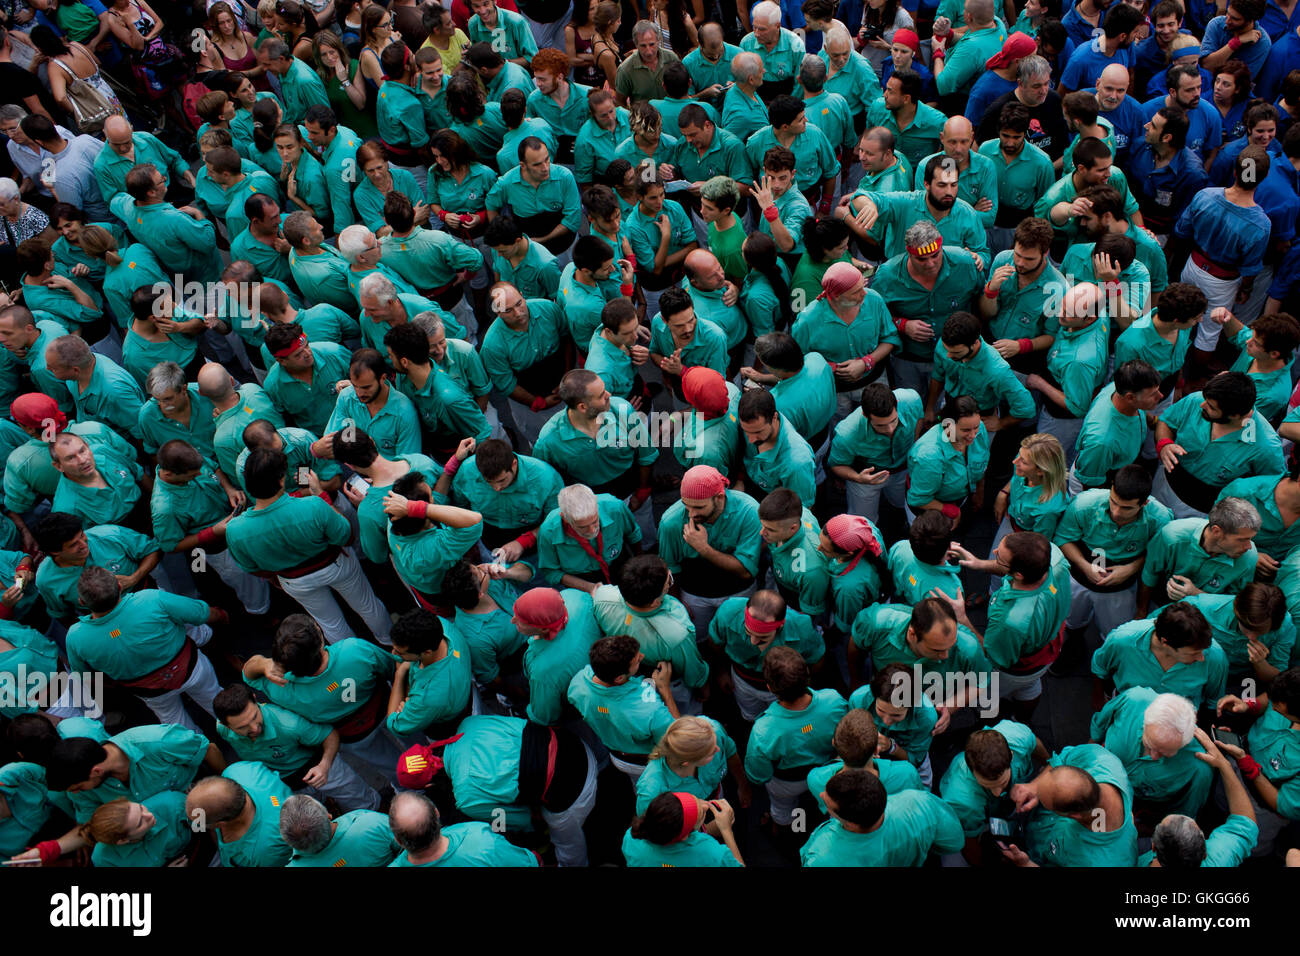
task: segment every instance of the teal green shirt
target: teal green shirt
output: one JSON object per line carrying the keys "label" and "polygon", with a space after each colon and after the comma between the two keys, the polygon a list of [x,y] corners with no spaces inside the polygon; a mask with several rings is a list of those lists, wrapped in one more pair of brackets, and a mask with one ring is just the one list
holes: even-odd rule
{"label": "teal green shirt", "polygon": [[1136,461],[1148,430],[1144,413],[1140,411],[1135,415],[1126,415],[1117,410],[1114,403],[1115,385],[1111,383],[1104,386],[1093,401],[1084,418],[1083,426],[1076,443],[1077,455],[1074,467],[1075,475],[1085,487],[1095,488],[1106,484],[1109,476],[1119,469]]}
{"label": "teal green shirt", "polygon": [[1037,201],[1055,182],[1055,173],[1051,158],[1039,147],[1026,141],[1021,152],[1009,162],[1001,150],[999,138],[993,138],[981,144],[976,153],[992,161],[997,183],[998,203],[1005,221],[1008,214],[1014,211],[1027,215],[1031,213]]}
{"label": "teal green shirt", "polygon": [[511,395],[518,384],[517,374],[532,367],[555,352],[560,346],[560,337],[565,326],[560,306],[542,299],[525,300],[529,313],[529,326],[522,331],[510,328],[504,321],[493,322],[484,334],[480,351],[485,369],[495,390],[505,396]]}
{"label": "teal green shirt", "polygon": [[1208,527],[1208,519],[1187,518],[1170,521],[1151,542],[1142,574],[1143,583],[1148,587],[1163,585],[1165,579],[1175,574],[1186,575],[1200,590],[1212,593],[1235,593],[1253,578],[1257,562],[1257,550],[1253,544],[1239,557],[1235,559],[1225,554],[1210,555],[1202,545],[1202,538]]}
{"label": "teal green shirt", "polygon": [[1099,742],[1121,760],[1136,798],[1161,805],[1166,812],[1197,816],[1208,797],[1216,775],[1212,767],[1196,757],[1205,750],[1194,738],[1172,757],[1153,758],[1146,753],[1143,741],[1145,711],[1158,695],[1148,687],[1133,687],[1115,696],[1091,719],[1090,738]]}
{"label": "teal green shirt", "polygon": [[759,648],[753,644],[744,625],[744,614],[749,600],[741,595],[727,598],[720,606],[709,625],[709,639],[722,649],[733,665],[754,675],[761,675],[764,659],[773,647],[782,646],[793,648],[810,664],[815,664],[822,659],[825,651],[824,640],[809,615],[791,608],[787,609],[785,623],[765,648]]}
{"label": "teal green shirt", "polygon": [[654,664],[664,661],[671,663],[673,680],[681,680],[688,688],[697,689],[703,687],[709,675],[709,667],[702,659],[698,650],[694,625],[688,612],[678,599],[664,594],[661,605],[649,612],[633,610],[626,603],[617,585],[600,585],[592,594],[595,615],[599,626],[606,636],[627,634],[636,639],[647,661]]}
{"label": "teal green shirt", "polygon": [[1137,859],[1137,831],[1132,818],[1132,790],[1120,759],[1098,744],[1084,744],[1065,748],[1050,759],[1051,766],[1073,766],[1085,771],[1100,785],[1113,785],[1119,792],[1123,801],[1124,819],[1120,827],[1112,831],[1098,829],[1040,806],[1034,810],[1026,826],[1027,851],[1032,860],[1042,866],[1083,867],[1132,867]]}
{"label": "teal green shirt", "polygon": [[965,361],[955,361],[949,358],[943,343],[939,342],[935,348],[932,377],[941,383],[945,393],[951,396],[969,395],[975,399],[982,411],[995,411],[1005,404],[1011,416],[1024,420],[1035,417],[1036,408],[1032,396],[1016,376],[1007,362],[992,346],[982,342],[975,354]]}
{"label": "teal green shirt", "polygon": [[834,756],[831,740],[836,727],[849,708],[844,698],[834,689],[810,690],[811,700],[803,709],[792,710],[773,700],[754,723],[747,748],[744,764],[747,777],[755,783],[765,783],[772,779],[776,770],[786,771],[823,765]]}
{"label": "teal green shirt", "polygon": [[699,318],[692,340],[684,345],[678,345],[661,314],[656,314],[652,320],[649,350],[652,355],[671,356],[680,346],[681,350],[680,358],[684,367],[704,366],[712,369],[725,377],[728,367],[728,345],[726,333],[707,319]]}
{"label": "teal green shirt", "polygon": [[1004,738],[1011,753],[1011,776],[1003,795],[996,797],[977,781],[967,762],[964,753],[957,756],[941,779],[939,789],[943,800],[956,813],[966,837],[975,837],[988,830],[988,818],[1010,812],[1008,792],[1013,785],[1027,782],[1033,775],[1032,755],[1038,744],[1037,738],[1031,729],[1024,724],[1011,720],[1003,720],[989,728]]}
{"label": "teal green shirt", "polygon": [[628,867],[738,867],[742,865],[725,845],[702,831],[694,831],[682,841],[661,845],[634,838],[630,829],[624,834],[621,849]]}
{"label": "teal green shirt", "polygon": [[262,692],[273,703],[316,723],[332,725],[343,723],[367,705],[377,691],[387,692],[387,685],[395,670],[395,659],[389,651],[378,645],[355,637],[351,637],[326,645],[327,659],[321,673],[314,675],[298,675],[290,671],[284,675],[285,682],[282,686],[262,677],[244,680],[255,690]]}
{"label": "teal green shirt", "polygon": [[1166,505],[1150,497],[1136,519],[1122,526],[1115,523],[1109,511],[1109,490],[1105,488],[1084,490],[1070,501],[1053,537],[1055,544],[1078,543],[1088,558],[1104,555],[1110,565],[1130,563],[1145,554],[1151,542],[1172,519],[1172,514]]}
{"label": "teal green shirt", "polygon": [[816,352],[829,362],[842,362],[867,356],[882,344],[889,343],[897,348],[900,344],[900,338],[891,318],[885,299],[877,291],[868,289],[856,315],[848,324],[833,310],[826,299],[816,299],[799,313],[790,331],[805,355]]}
{"label": "teal green shirt", "polygon": [[757,489],[765,495],[782,487],[790,489],[800,495],[801,500],[811,502],[816,498],[815,451],[793,426],[780,417],[778,412],[779,428],[775,444],[771,449],[759,452],[755,443],[746,438],[743,448],[745,472]]}
{"label": "teal green shirt", "polygon": [[556,497],[563,485],[560,475],[548,464],[528,455],[517,455],[518,473],[510,485],[499,491],[492,488],[480,473],[476,456],[469,457],[457,471],[452,483],[451,498],[453,505],[482,513],[485,525],[504,530],[532,530],[538,527],[549,512],[556,507]]}
{"label": "teal green shirt", "polygon": [[1261,520],[1261,527],[1252,541],[1256,549],[1280,562],[1300,546],[1300,521],[1294,521],[1289,527],[1285,525],[1275,498],[1276,489],[1283,479],[1281,475],[1258,475],[1235,479],[1227,485],[1219,495],[1219,502],[1228,497],[1242,498],[1256,508]]}
{"label": "teal green shirt", "polygon": [[229,521],[226,531],[226,541],[232,557],[247,571],[275,572],[295,568],[320,555],[331,545],[344,546],[351,540],[351,528],[346,518],[318,496],[296,498],[283,493],[266,507],[252,507]]}
{"label": "teal green shirt", "polygon": [[210,467],[205,465],[195,478],[183,484],[173,484],[156,475],[150,502],[154,534],[163,551],[175,551],[183,538],[215,524],[230,514],[232,508],[224,490]]}
{"label": "teal green shirt", "polygon": [[803,368],[794,375],[773,385],[771,391],[783,421],[790,423],[800,435],[810,442],[826,430],[836,410],[836,394],[834,373],[829,363],[819,352],[805,353]]}
{"label": "teal green shirt", "polygon": [[923,790],[905,790],[888,796],[883,818],[878,828],[868,833],[855,833],[847,830],[834,818],[817,827],[800,852],[801,865],[805,867],[920,867],[932,853],[953,853],[963,848],[964,838],[961,825],[952,809],[936,795]]}
{"label": "teal green shirt", "polygon": [[82,611],[77,595],[78,580],[85,567],[104,567],[116,575],[132,575],[145,557],[160,549],[156,541],[137,532],[115,525],[101,525],[85,529],[90,553],[84,565],[57,566],[51,556],[43,559],[37,569],[35,584],[51,616],[62,618],[74,610]]}
{"label": "teal green shirt", "polygon": [[469,647],[474,679],[482,684],[489,684],[500,676],[501,662],[517,654],[527,646],[527,638],[514,626],[512,609],[519,592],[515,583],[498,577],[490,581],[487,592],[497,606],[485,613],[476,613],[457,607],[455,614],[455,625]]}
{"label": "teal green shirt", "polygon": [[440,594],[444,575],[481,537],[484,525],[481,520],[468,527],[456,528],[436,523],[414,534],[404,536],[395,534],[390,526],[387,533],[393,564],[404,582],[427,595]]}
{"label": "teal green shirt", "polygon": [[[955,311],[967,309],[984,280],[972,257],[963,251],[946,248],[942,251],[944,261],[934,286],[927,290],[910,277],[906,270],[907,255],[898,255],[881,265],[871,279],[871,290],[879,294],[886,304],[889,316],[926,322],[933,329],[935,341],[939,340],[948,317]],[[929,363],[933,356],[933,342],[918,343],[909,338],[901,338],[901,348],[896,345],[896,354],[909,361]]]}
{"label": "teal green shirt", "polygon": [[[373,231],[377,231],[386,225],[383,215],[383,206],[387,196],[380,192],[367,177],[362,177],[352,195],[352,200],[356,208],[359,221]],[[410,199],[413,206],[425,201],[424,190],[408,170],[390,163],[389,167],[392,183],[392,191],[400,193]]]}
{"label": "teal green shirt", "polygon": [[[996,222],[1000,197],[999,193],[997,169],[993,160],[977,151],[970,151],[968,167],[959,171],[958,196],[973,208],[982,199],[988,198],[992,203],[992,209],[977,212],[978,220],[986,228],[992,227]],[[914,176],[914,189],[923,191],[925,187],[925,170],[931,159],[946,155],[941,151],[924,157],[917,165]]]}
{"label": "teal green shirt", "polygon": [[597,176],[603,173],[614,158],[617,146],[631,135],[628,110],[617,106],[615,127],[612,131],[600,127],[593,118],[586,119],[576,135],[574,149],[575,161],[574,172],[578,182],[585,184],[594,182]]}
{"label": "teal green shirt", "polygon": [[[938,712],[936,706],[927,696],[921,695],[919,701],[906,704],[906,713],[896,723],[888,724],[881,720],[875,708],[876,699],[870,685],[862,685],[849,698],[849,708],[868,710],[876,720],[879,731],[896,742],[907,751],[907,761],[917,767],[922,766],[929,755],[933,732],[938,720]],[[882,759],[882,763],[893,762]]]}
{"label": "teal green shirt", "polygon": [[888,564],[893,581],[895,598],[901,602],[913,605],[929,596],[930,591],[937,588],[944,593],[955,598],[961,587],[961,568],[953,564],[929,565],[915,557],[911,543],[907,540],[901,540],[889,547]]}
{"label": "teal green shirt", "polygon": [[[423,867],[540,867],[538,859],[532,851],[513,845],[508,839],[484,822],[465,822],[442,828],[442,834],[448,841],[448,847],[438,859],[426,864],[418,864]],[[409,867],[417,865],[409,862],[407,852],[403,851],[387,866],[394,867]],[[499,10],[502,14],[509,11]]]}
{"label": "teal green shirt", "polygon": [[314,853],[295,851],[287,866],[291,868],[302,867],[384,867],[390,865],[402,850],[390,830],[388,816],[371,810],[355,810],[338,817],[334,820],[335,830],[330,842],[322,849]]}
{"label": "teal green shirt", "polygon": [[766,542],[774,576],[781,593],[794,608],[810,615],[817,615],[826,609],[826,598],[830,588],[830,572],[827,558],[818,550],[820,531],[820,525],[810,511],[804,507],[799,528],[791,537],[781,544]]}
{"label": "teal green shirt", "polygon": [[694,769],[689,777],[682,777],[668,767],[667,761],[661,758],[651,759],[636,783],[636,812],[642,815],[656,796],[666,792],[689,793],[707,801],[718,793],[728,769],[727,763],[737,755],[737,747],[720,723],[710,718],[705,718],[713,726],[718,750],[704,766]]}
{"label": "teal green shirt", "polygon": [[908,454],[908,467],[910,482],[907,494],[908,504],[915,509],[935,499],[945,503],[959,504],[975,491],[988,466],[990,441],[987,431],[982,422],[974,442],[962,453],[945,437],[944,424],[938,423],[925,432],[913,445]]}
{"label": "teal green shirt", "polygon": [[1020,530],[1035,532],[1051,538],[1070,500],[1064,488],[1043,502],[1041,487],[1028,485],[1019,475],[1012,475],[1008,512],[1011,519]]}
{"label": "teal green shirt", "polygon": [[548,213],[562,212],[561,224],[575,234],[580,226],[581,210],[576,181],[572,173],[565,167],[553,164],[548,179],[536,186],[523,179],[522,167],[515,167],[500,176],[487,195],[486,208],[499,213],[508,203],[515,217],[522,218]]}
{"label": "teal green shirt", "polygon": [[574,427],[564,409],[552,416],[543,426],[533,451],[534,456],[552,465],[568,483],[579,478],[590,486],[602,485],[624,475],[632,466],[652,466],[660,453],[651,444],[644,418],[625,400],[611,397],[609,410],[601,417],[596,439]]}
{"label": "teal green shirt", "polygon": [[320,254],[305,256],[291,249],[288,256],[290,273],[296,285],[308,299],[316,303],[327,303],[350,314],[358,311],[358,301],[350,287],[350,269],[347,261],[333,247],[325,246]]}
{"label": "teal green shirt", "polygon": [[1147,687],[1159,693],[1176,693],[1188,698],[1195,706],[1214,707],[1224,694],[1228,667],[1226,655],[1214,640],[1204,653],[1204,660],[1190,664],[1176,663],[1164,671],[1150,647],[1155,628],[1155,619],[1128,622],[1116,628],[1107,635],[1102,645],[1093,655],[1091,667],[1093,674],[1099,678],[1113,681],[1118,693],[1133,687]]}
{"label": "teal green shirt", "polygon": [[[796,136],[788,148],[794,153],[796,161],[795,176],[795,186],[802,192],[808,191],[827,179],[832,179],[838,175],[839,164],[835,151],[835,146],[818,126],[809,121],[804,132]],[[763,169],[764,156],[770,148],[781,146],[771,125],[766,125],[747,138],[745,149],[751,169]]]}
{"label": "teal green shirt", "polygon": [[254,817],[249,827],[242,836],[234,840],[226,840],[218,830],[216,838],[223,865],[235,867],[283,867],[292,856],[292,850],[283,840],[279,827],[280,808],[292,793],[278,776],[261,763],[242,760],[228,766],[222,775],[239,783],[254,804]]}
{"label": "teal green shirt", "polygon": [[32,843],[32,839],[49,818],[52,806],[51,795],[47,789],[45,769],[35,763],[14,761],[0,767],[0,792],[10,812],[0,823],[0,854],[6,859],[24,851]]}
{"label": "teal green shirt", "polygon": [[703,153],[683,137],[678,139],[670,162],[681,177],[688,182],[701,182],[718,175],[726,175],[742,183],[751,183],[754,177],[754,169],[744,144],[735,132],[717,125],[713,138]]}
{"label": "teal green shirt", "polygon": [[984,652],[994,666],[1004,670],[1015,668],[1018,661],[1038,652],[1058,637],[1070,610],[1071,594],[1069,564],[1057,546],[1051,545],[1051,566],[1042,582],[1034,588],[1022,590],[1015,587],[1010,576],[1004,577],[1001,586],[990,599],[983,644]]}
{"label": "teal green shirt", "polygon": [[562,284],[561,269],[553,253],[540,243],[529,239],[526,252],[517,266],[489,246],[487,250],[489,265],[499,280],[514,285],[524,299],[548,299],[556,303],[556,294]]}
{"label": "teal green shirt", "polygon": [[186,794],[176,791],[165,791],[139,801],[156,818],[153,827],[139,840],[124,844],[96,843],[92,851],[92,864],[97,868],[132,867],[163,867],[186,851],[194,834],[191,829],[191,822],[186,812]]}
{"label": "teal green shirt", "polygon": [[[761,547],[761,523],[758,517],[758,505],[754,498],[742,492],[729,490],[725,494],[724,510],[707,527],[710,547],[736,558],[751,575],[756,575]],[[700,559],[698,553],[682,538],[682,530],[688,518],[684,504],[679,499],[665,511],[659,524],[659,538],[660,554],[673,572],[681,572],[684,561]]]}
{"label": "teal green shirt", "polygon": [[567,611],[567,622],[554,638],[547,640],[540,637],[531,637],[523,659],[523,669],[530,686],[530,699],[527,709],[528,719],[547,726],[558,724],[564,716],[564,709],[574,677],[587,666],[591,646],[601,635],[592,611],[593,606],[590,594],[572,589],[565,589],[560,592]]}
{"label": "teal green shirt", "polygon": [[483,256],[476,248],[453,237],[443,230],[432,231],[416,225],[408,235],[401,237],[391,234],[380,240],[383,262],[418,289],[433,290],[449,285],[460,271],[466,270],[476,272],[483,266]]}
{"label": "teal green shirt", "polygon": [[52,502],[52,510],[80,516],[88,526],[117,523],[126,517],[142,494],[140,483],[144,470],[131,458],[125,457],[114,449],[104,446],[94,450],[94,457],[100,476],[107,485],[102,488],[89,487],[75,482],[65,475],[60,477]]}
{"label": "teal green shirt", "polygon": [[[922,791],[926,789],[921,780],[919,773],[910,762],[903,760],[873,760],[873,767],[888,796],[906,790]],[[831,777],[845,768],[843,760],[837,759],[827,765],[811,771],[808,776],[809,792],[816,797],[819,809],[824,815],[828,815],[828,811],[821,797]]]}
{"label": "teal green shirt", "polygon": [[568,688],[567,696],[600,741],[611,750],[631,754],[648,754],[675,720],[649,678],[633,677],[621,684],[605,685],[596,680],[592,668],[589,664],[574,676]]}
{"label": "teal green shirt", "polygon": [[263,723],[263,730],[256,738],[237,734],[221,721],[216,724],[217,732],[234,750],[241,761],[256,761],[279,774],[293,772],[304,768],[333,730],[330,726],[315,722],[275,704],[257,704]]}
{"label": "teal green shirt", "polygon": [[309,373],[309,381],[304,382],[289,373],[277,362],[268,365],[268,372],[263,384],[264,393],[278,411],[294,424],[317,435],[324,435],[336,398],[335,388],[338,382],[347,379],[351,360],[351,351],[342,345],[329,341],[314,341],[309,344],[313,355],[313,366]]}
{"label": "teal green shirt", "polygon": [[[997,298],[998,312],[990,322],[990,332],[994,339],[1010,339],[1033,338],[1047,331],[1048,300],[1057,301],[1063,295],[1066,285],[1063,276],[1049,261],[1036,279],[1022,288],[1019,277],[1014,274],[1001,284]],[[1008,250],[997,253],[989,270],[989,276],[1002,266],[1012,264],[1012,252]]]}
{"label": "teal green shirt", "polygon": [[727,89],[723,99],[722,128],[732,132],[743,142],[769,123],[766,103],[757,95],[750,97],[743,93],[738,85],[734,85]]}
{"label": "teal green shirt", "polygon": [[727,382],[728,404],[726,412],[714,418],[704,419],[697,415],[687,415],[680,432],[681,443],[674,440],[674,455],[685,469],[697,464],[713,466],[725,476],[729,475],[740,437],[738,414],[738,404],[741,396],[739,388],[733,382]]}
{"label": "teal green shirt", "polygon": [[854,621],[852,627],[852,640],[861,648],[869,652],[874,668],[878,671],[896,662],[911,668],[919,664],[923,675],[970,674],[979,675],[980,684],[992,667],[975,635],[964,626],[958,625],[957,641],[945,660],[940,661],[918,656],[907,643],[906,634],[911,622],[912,607],[896,604],[878,604],[864,608]]}
{"label": "teal green shirt", "polygon": [[135,380],[126,370],[105,356],[96,354],[90,381],[83,391],[75,380],[66,383],[75,403],[76,417],[81,420],[91,419],[99,421],[133,437],[140,437],[138,426],[140,410],[146,398]]}
{"label": "teal green shirt", "polygon": [[123,595],[118,605],[108,612],[97,617],[84,615],[68,630],[67,651],[70,668],[74,671],[96,670],[117,681],[136,680],[162,667],[175,658],[187,640],[186,627],[206,623],[210,612],[210,606],[205,602],[158,589],[149,589]]}
{"label": "teal green shirt", "polygon": [[418,662],[412,663],[407,672],[407,695],[402,709],[387,716],[386,726],[396,735],[403,737],[427,732],[435,726],[452,720],[470,707],[473,677],[470,650],[451,622],[442,620],[447,654],[439,661],[422,667]]}
{"label": "teal green shirt", "polygon": [[[42,684],[55,680],[55,675],[59,673],[59,648],[41,632],[12,620],[0,620],[0,639],[12,646],[9,650],[0,651],[0,686],[7,690],[0,698],[0,715],[10,719],[24,713],[37,712],[39,708],[34,691],[39,691]],[[43,678],[40,684],[31,683],[40,674]]]}
{"label": "teal green shirt", "polygon": [[[365,556],[375,564],[383,564],[388,561],[389,553],[387,532],[389,521],[387,514],[383,510],[382,501],[393,485],[377,485],[372,481],[365,497],[357,508],[360,545]],[[443,468],[433,459],[421,454],[397,456],[394,460],[406,462],[410,470],[419,471],[433,484]]]}
{"label": "teal green shirt", "polygon": [[474,163],[470,167],[464,180],[459,182],[451,175],[431,172],[427,182],[428,202],[448,212],[459,213],[480,212],[486,208],[486,200],[498,179],[497,174],[485,165]]}
{"label": "teal green shirt", "polygon": [[[239,455],[246,447],[242,438],[244,429],[255,420],[264,419],[270,422],[277,428],[283,427],[284,422],[269,397],[259,385],[248,383],[238,387],[238,403],[215,416],[215,426],[213,441],[217,462],[227,476],[232,477],[237,474],[236,463]],[[197,414],[197,408],[191,414]]]}
{"label": "teal green shirt", "polygon": [[900,128],[894,114],[887,108],[883,96],[868,104],[866,127],[884,126],[895,135],[895,151],[904,157],[914,170],[923,158],[941,149],[940,137],[947,118],[944,113],[924,103],[917,104],[917,111],[912,121],[905,130]]}
{"label": "teal green shirt", "polygon": [[[1210,625],[1214,640],[1227,656],[1230,677],[1254,677],[1254,668],[1249,659],[1248,640],[1239,627],[1234,609],[1235,594],[1196,594],[1182,600],[1199,609]],[[1259,635],[1257,639],[1268,649],[1267,663],[1281,671],[1287,669],[1295,648],[1296,632],[1294,623],[1288,614],[1277,629]],[[1149,616],[1156,617],[1162,609],[1158,609]]]}
{"label": "teal green shirt", "polygon": [[421,450],[419,419],[411,399],[396,388],[390,386],[386,402],[377,414],[356,397],[355,388],[350,384],[339,392],[333,412],[325,428],[326,433],[335,432],[351,424],[367,432],[375,442],[381,455],[390,459],[396,455],[417,453]]}
{"label": "teal green shirt", "polygon": [[538,535],[538,551],[539,573],[544,581],[552,586],[559,587],[564,573],[586,576],[601,569],[595,554],[601,553],[607,565],[612,565],[629,545],[639,544],[642,539],[641,529],[625,502],[611,495],[602,493],[596,496],[600,527],[599,537],[585,542],[586,548],[568,531],[558,509],[550,512],[542,523]]}
{"label": "teal green shirt", "polygon": [[1251,726],[1247,739],[1249,752],[1258,761],[1265,775],[1278,790],[1277,813],[1291,821],[1300,820],[1300,776],[1297,771],[1300,766],[1300,733],[1289,719],[1282,715],[1271,705]]}
{"label": "teal green shirt", "polygon": [[906,467],[909,451],[913,442],[917,425],[924,414],[924,403],[917,393],[910,389],[895,389],[893,393],[897,403],[898,425],[891,436],[882,435],[874,429],[859,406],[836,426],[827,460],[828,465],[845,465],[860,471],[867,467],[882,468],[892,472]]}

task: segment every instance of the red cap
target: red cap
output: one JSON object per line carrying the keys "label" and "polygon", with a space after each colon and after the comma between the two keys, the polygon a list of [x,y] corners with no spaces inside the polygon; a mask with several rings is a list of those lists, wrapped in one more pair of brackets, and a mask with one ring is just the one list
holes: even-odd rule
{"label": "red cap", "polygon": [[919,36],[915,31],[907,29],[898,29],[894,33],[892,42],[907,46],[912,49],[915,55],[920,55],[920,40]]}
{"label": "red cap", "polygon": [[682,386],[683,396],[688,403],[707,418],[716,418],[725,413],[729,405],[729,397],[725,378],[717,371],[705,366],[692,366],[685,369],[682,376]]}

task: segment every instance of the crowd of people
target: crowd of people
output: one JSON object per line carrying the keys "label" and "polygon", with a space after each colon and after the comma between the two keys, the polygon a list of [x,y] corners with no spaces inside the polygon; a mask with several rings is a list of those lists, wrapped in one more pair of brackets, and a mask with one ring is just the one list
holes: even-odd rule
{"label": "crowd of people", "polygon": [[192,6],[140,0],[6,0],[0,4],[0,280],[0,857],[14,866],[1300,866],[1300,368],[1300,244],[1300,0],[1075,0],[623,1],[214,0]]}

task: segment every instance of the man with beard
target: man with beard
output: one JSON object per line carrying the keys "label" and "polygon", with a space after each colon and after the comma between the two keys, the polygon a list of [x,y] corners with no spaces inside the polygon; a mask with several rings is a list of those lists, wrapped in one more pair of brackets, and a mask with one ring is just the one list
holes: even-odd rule
{"label": "man with beard", "polygon": [[1111,63],[1103,69],[1096,82],[1095,92],[1099,106],[1098,117],[1109,122],[1112,126],[1116,158],[1122,165],[1128,157],[1130,148],[1141,140],[1145,118],[1139,103],[1127,94],[1131,78],[1130,71],[1121,63]]}
{"label": "man with beard", "polygon": [[[1049,302],[1060,296],[1065,287],[1065,279],[1048,258],[1054,234],[1047,220],[1031,216],[1015,225],[1011,250],[999,252],[993,260],[990,276],[977,303],[980,316],[986,323],[992,346],[1018,372],[1027,372],[1036,364],[1035,356],[1052,347],[1055,338],[1046,332],[1046,314]],[[1035,148],[1024,143],[1024,149]]]}
{"label": "man with beard", "polygon": [[999,119],[997,137],[981,144],[978,153],[992,162],[997,184],[997,210],[992,224],[988,229],[990,251],[995,256],[1009,249],[1013,243],[1013,234],[1019,224],[1032,215],[1034,206],[1056,180],[1051,158],[1041,149],[1026,140],[1030,122],[1028,110],[1018,102],[1009,102],[1004,106]]}
{"label": "man with beard", "polygon": [[[942,151],[933,155],[951,159],[958,172],[958,197],[964,200],[978,212],[980,221],[986,228],[996,222],[998,207],[997,172],[991,160],[971,151],[974,139],[974,127],[964,116],[954,116],[945,123],[941,137]],[[915,176],[915,188],[923,188],[925,171],[932,156],[926,158],[920,163]]]}
{"label": "man with beard", "polygon": [[861,236],[873,232],[878,222],[884,226],[882,245],[886,256],[896,256],[905,251],[904,232],[919,220],[933,222],[949,248],[965,248],[976,260],[976,267],[982,272],[989,262],[987,235],[979,215],[971,205],[958,197],[960,173],[956,161],[945,154],[930,156],[924,167],[924,188],[904,193],[878,193],[865,195],[850,228]]}

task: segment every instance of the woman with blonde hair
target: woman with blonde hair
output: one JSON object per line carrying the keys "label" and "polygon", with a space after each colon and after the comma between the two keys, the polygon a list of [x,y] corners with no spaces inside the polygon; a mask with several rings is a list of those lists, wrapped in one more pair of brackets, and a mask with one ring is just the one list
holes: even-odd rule
{"label": "woman with blonde hair", "polygon": [[108,310],[121,329],[129,328],[132,320],[131,295],[141,286],[169,284],[172,280],[149,248],[137,242],[122,247],[108,230],[94,224],[82,226],[79,238],[80,250],[90,257],[102,261],[105,267],[101,285]]}
{"label": "woman with blonde hair", "polygon": [[164,791],[138,803],[120,797],[97,808],[88,822],[77,831],[81,844],[93,847],[91,857],[94,867],[155,867],[188,865],[187,852],[195,836],[185,809],[185,794],[175,791]]}
{"label": "woman with blonde hair", "polygon": [[995,551],[1002,538],[1013,531],[1037,532],[1051,539],[1068,504],[1065,452],[1056,436],[1044,433],[1037,433],[1022,439],[1020,451],[1013,462],[1014,473],[1010,481],[998,494],[994,509],[995,517],[1000,523],[993,545]]}
{"label": "woman with blonde hair", "polygon": [[736,783],[740,806],[749,806],[751,790],[735,745],[720,723],[710,718],[686,715],[674,721],[649,755],[646,769],[636,783],[636,812],[643,815],[655,796],[667,792],[688,792],[706,801],[720,795],[723,777],[730,771]]}

